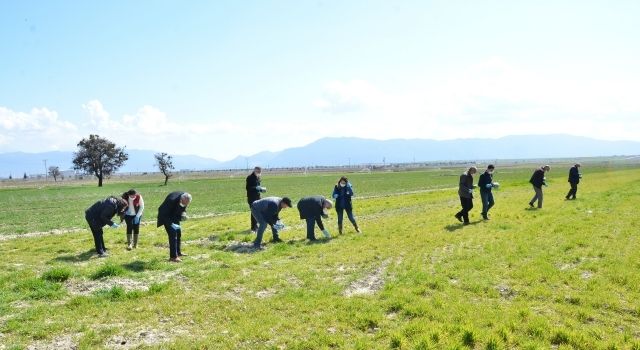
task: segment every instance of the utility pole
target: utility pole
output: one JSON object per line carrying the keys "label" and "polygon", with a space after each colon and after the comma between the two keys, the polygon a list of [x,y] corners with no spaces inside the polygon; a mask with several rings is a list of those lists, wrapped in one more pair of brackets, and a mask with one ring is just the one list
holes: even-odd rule
{"label": "utility pole", "polygon": [[47,159],[44,159],[43,162],[44,162],[45,172],[45,182],[49,181],[48,180],[48,174],[47,163]]}

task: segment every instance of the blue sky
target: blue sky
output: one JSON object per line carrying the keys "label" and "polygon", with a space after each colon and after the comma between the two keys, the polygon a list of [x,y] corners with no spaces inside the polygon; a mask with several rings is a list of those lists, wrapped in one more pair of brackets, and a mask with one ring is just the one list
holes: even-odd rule
{"label": "blue sky", "polygon": [[130,148],[207,156],[225,160],[235,156],[302,145],[326,136],[351,136],[375,138],[438,138],[497,137],[514,134],[568,133],[606,139],[640,140],[640,38],[640,1],[370,1],[134,1],[85,2],[71,1],[0,1],[0,152],[23,151],[73,150],[80,138],[96,132]]}

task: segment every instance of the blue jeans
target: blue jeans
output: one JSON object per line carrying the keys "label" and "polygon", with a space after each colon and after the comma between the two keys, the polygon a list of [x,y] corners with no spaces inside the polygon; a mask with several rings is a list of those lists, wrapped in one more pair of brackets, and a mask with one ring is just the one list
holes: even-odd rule
{"label": "blue jeans", "polygon": [[[252,208],[251,211],[252,215],[258,223],[257,235],[254,241],[254,246],[260,246],[261,244],[264,232],[266,231],[267,225],[270,225],[263,216],[261,212]],[[271,224],[272,233],[274,240],[279,238],[277,231]]]}
{"label": "blue jeans", "polygon": [[338,222],[339,227],[342,227],[343,223],[344,210],[345,211],[346,211],[349,221],[354,225],[356,225],[356,221],[352,209],[348,209],[338,208],[336,209]]}
{"label": "blue jeans", "polygon": [[170,224],[165,224],[164,226],[166,231],[168,235],[170,255],[170,258],[176,258],[182,255],[181,252],[181,229],[177,229],[172,228]]}
{"label": "blue jeans", "polygon": [[493,207],[495,203],[494,200],[493,195],[491,191],[480,191],[481,198],[483,207],[482,208],[482,213],[483,215],[487,215],[489,210]]}

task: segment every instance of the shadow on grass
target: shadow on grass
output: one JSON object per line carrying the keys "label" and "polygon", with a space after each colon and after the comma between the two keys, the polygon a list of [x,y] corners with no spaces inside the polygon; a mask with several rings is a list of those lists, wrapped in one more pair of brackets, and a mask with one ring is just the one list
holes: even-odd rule
{"label": "shadow on grass", "polygon": [[122,267],[127,270],[134,272],[143,272],[147,270],[153,270],[154,268],[154,262],[149,262],[138,260],[124,264],[122,264]]}
{"label": "shadow on grass", "polygon": [[91,249],[87,251],[76,255],[65,255],[59,256],[53,259],[54,261],[71,263],[87,261],[91,259],[95,254],[96,256],[95,250]]}
{"label": "shadow on grass", "polygon": [[452,224],[445,226],[445,229],[450,232],[454,232],[458,230],[462,229],[466,226],[470,226],[479,224],[480,223],[484,221],[473,221],[475,222],[471,222],[467,225],[461,224],[463,223],[456,224]]}
{"label": "shadow on grass", "polygon": [[527,207],[526,206],[525,211],[537,211],[543,208],[533,207]]}
{"label": "shadow on grass", "polygon": [[262,251],[263,250],[255,247],[254,247],[253,243],[244,243],[239,243],[231,244],[223,248],[224,252],[225,251],[244,254],[251,254]]}

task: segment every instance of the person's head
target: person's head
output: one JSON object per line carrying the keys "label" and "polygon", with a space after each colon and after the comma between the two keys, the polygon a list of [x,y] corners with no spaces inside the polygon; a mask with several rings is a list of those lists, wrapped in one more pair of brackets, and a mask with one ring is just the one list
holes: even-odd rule
{"label": "person's head", "polygon": [[124,199],[134,199],[137,194],[137,191],[133,189],[128,190],[130,191],[125,192],[125,194],[123,196]]}
{"label": "person's head", "polygon": [[476,173],[477,172],[477,168],[473,166],[471,167],[467,170],[467,174],[470,175],[472,175]]}
{"label": "person's head", "polygon": [[550,166],[548,165],[546,165],[542,167],[542,169],[545,173],[546,172],[550,171]]}
{"label": "person's head", "polygon": [[261,167],[257,166],[255,167],[254,168],[253,172],[257,177],[261,177],[261,173],[262,171]]}
{"label": "person's head", "polygon": [[348,182],[348,178],[345,176],[343,176],[339,179],[338,184],[341,188],[342,187],[346,186]]}
{"label": "person's head", "polygon": [[580,168],[581,166],[581,164],[580,163],[576,163],[575,166],[576,168]]}
{"label": "person's head", "polygon": [[285,197],[281,199],[280,208],[282,209],[286,208],[290,208],[292,207],[292,203],[290,198],[286,197]]}
{"label": "person's head", "polygon": [[487,172],[489,173],[493,173],[493,172],[495,168],[495,166],[493,164],[489,164],[487,167]]}
{"label": "person's head", "polygon": [[117,209],[118,214],[123,213],[126,209],[128,206],[128,202],[123,198],[118,198],[116,203]]}
{"label": "person's head", "polygon": [[324,199],[322,205],[324,210],[325,209],[331,209],[333,207],[333,203],[332,201],[328,199]]}
{"label": "person's head", "polygon": [[191,203],[192,199],[192,195],[186,192],[180,196],[180,206],[185,207],[186,207]]}

